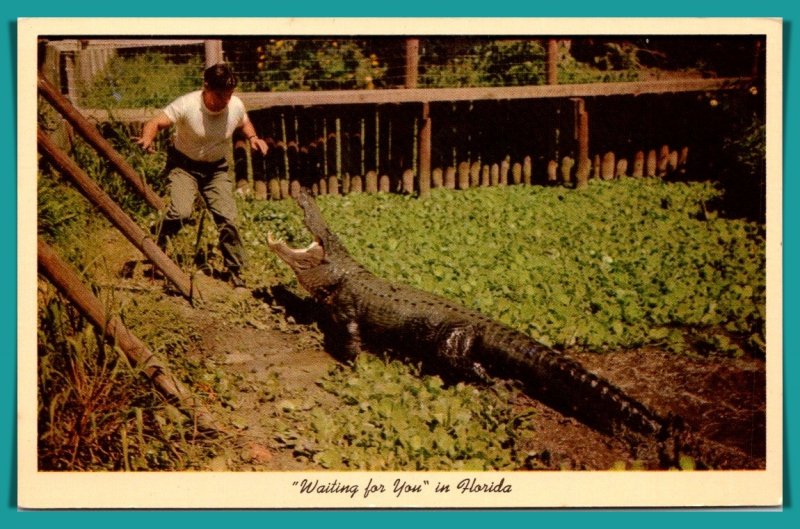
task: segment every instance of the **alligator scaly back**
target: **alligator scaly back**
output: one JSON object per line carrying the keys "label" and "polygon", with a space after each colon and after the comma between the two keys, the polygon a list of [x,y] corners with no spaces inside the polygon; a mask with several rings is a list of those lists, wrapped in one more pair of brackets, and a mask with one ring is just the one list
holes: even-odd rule
{"label": "alligator scaly back", "polygon": [[[448,299],[404,285],[393,283],[375,276],[352,258],[337,236],[330,230],[313,198],[304,189],[296,198],[304,213],[304,222],[316,240],[308,248],[300,250],[290,249],[285,243],[269,238],[269,247],[294,270],[301,285],[326,307],[344,338],[344,347],[352,355],[364,349],[392,350],[419,361],[448,378],[470,379],[492,377],[518,380],[530,395],[562,413],[573,416],[597,430],[626,440],[635,448],[643,447],[657,456],[663,467],[676,466],[680,452],[699,445],[676,419],[662,417],[608,381],[588,371],[578,362],[522,333]],[[694,457],[704,457],[703,450],[690,451]]]}

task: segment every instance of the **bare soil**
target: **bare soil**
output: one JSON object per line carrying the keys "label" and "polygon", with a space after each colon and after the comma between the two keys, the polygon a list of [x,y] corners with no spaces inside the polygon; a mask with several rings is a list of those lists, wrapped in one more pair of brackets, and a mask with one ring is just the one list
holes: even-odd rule
{"label": "bare soil", "polygon": [[[191,353],[193,361],[201,366],[194,376],[215,373],[216,384],[195,380],[192,388],[205,398],[227,432],[219,441],[225,450],[208,465],[215,470],[313,470],[318,468],[297,449],[276,441],[281,434],[279,425],[286,422],[285,410],[302,411],[317,406],[336,408],[337,400],[316,384],[337,362],[311,317],[297,313],[297,309],[281,307],[280,300],[263,290],[234,289],[222,281],[200,274],[197,279],[205,301],[195,307],[179,296],[165,294],[159,302],[172,305],[200,338]],[[745,468],[765,469],[765,361],[753,358],[692,358],[650,348],[606,353],[570,352],[574,358],[662,415],[671,413],[681,416],[688,426],[700,435],[741,454]],[[535,409],[537,429],[522,443],[538,468],[583,470],[608,469],[621,464],[630,466],[635,456],[626,442],[603,434],[524,395],[514,405]],[[114,279],[123,283],[122,291],[134,296],[138,288],[163,288],[163,283],[141,274],[142,263],[130,277]],[[131,255],[121,254],[112,257],[117,273],[131,263]],[[230,312],[236,306],[243,307],[239,312]],[[225,388],[220,393],[213,386]]]}

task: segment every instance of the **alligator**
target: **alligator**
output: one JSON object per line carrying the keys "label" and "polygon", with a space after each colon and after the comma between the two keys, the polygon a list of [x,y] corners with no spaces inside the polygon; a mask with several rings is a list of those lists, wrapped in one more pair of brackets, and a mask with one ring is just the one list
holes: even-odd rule
{"label": "alligator", "polygon": [[[607,380],[589,371],[569,356],[518,331],[443,297],[378,277],[352,258],[338,236],[329,229],[316,202],[304,188],[294,197],[304,212],[304,223],[315,239],[307,248],[295,249],[268,233],[268,247],[293,270],[299,283],[326,311],[337,328],[344,353],[353,356],[365,350],[397,351],[448,377],[472,380],[500,379],[519,381],[529,395],[562,413],[574,417],[598,431],[627,441],[634,454],[646,453],[664,468],[675,468],[682,454],[690,453],[692,457],[707,457],[708,450],[691,449],[698,445],[677,416],[661,416]],[[737,457],[715,460],[712,456],[710,465],[742,465],[742,458]]]}

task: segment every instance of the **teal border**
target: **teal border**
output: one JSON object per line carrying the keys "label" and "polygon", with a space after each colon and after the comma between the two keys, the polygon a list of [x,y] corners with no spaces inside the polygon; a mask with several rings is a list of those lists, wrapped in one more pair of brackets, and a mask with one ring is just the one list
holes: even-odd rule
{"label": "teal border", "polygon": [[[0,363],[0,392],[0,433],[0,523],[6,527],[140,527],[144,524],[201,527],[223,527],[253,525],[264,527],[378,527],[389,526],[520,527],[545,527],[563,523],[595,527],[668,527],[701,525],[789,527],[798,525],[798,416],[798,351],[798,326],[792,324],[798,316],[798,278],[791,273],[798,267],[800,216],[794,201],[800,199],[798,176],[798,134],[800,128],[797,37],[792,34],[798,19],[798,4],[782,0],[703,2],[692,0],[599,2],[595,0],[574,0],[567,2],[480,1],[472,0],[404,0],[400,2],[305,0],[294,2],[246,2],[228,3],[198,0],[116,2],[39,0],[27,3],[3,2],[0,35],[0,98],[5,107],[8,125],[0,128],[0,160],[4,160],[0,184],[0,245],[4,258],[0,259]],[[20,17],[86,17],[90,16],[202,17],[309,16],[340,17],[386,16],[445,17],[459,16],[614,17],[697,16],[704,17],[780,17],[784,19],[784,152],[784,334],[785,447],[784,490],[785,506],[782,512],[615,511],[415,511],[369,512],[271,511],[137,511],[104,511],[18,512],[16,506],[16,246],[16,20]]]}

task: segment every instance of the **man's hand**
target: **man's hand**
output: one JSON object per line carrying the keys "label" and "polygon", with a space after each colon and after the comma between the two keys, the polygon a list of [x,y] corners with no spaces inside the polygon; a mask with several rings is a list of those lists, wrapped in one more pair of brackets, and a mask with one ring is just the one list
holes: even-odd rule
{"label": "man's hand", "polygon": [[131,138],[135,141],[135,143],[142,147],[143,150],[148,153],[152,153],[157,152],[153,145],[153,138],[148,138],[144,136],[140,137],[135,137]]}
{"label": "man's hand", "polygon": [[266,155],[268,151],[268,147],[266,141],[256,136],[251,136],[249,139],[251,150],[259,151],[262,155]]}
{"label": "man's hand", "polygon": [[172,123],[166,115],[162,112],[161,112],[143,125],[141,136],[139,137],[134,137],[133,140],[147,152],[150,153],[156,152],[153,143],[159,130],[169,127]]}

